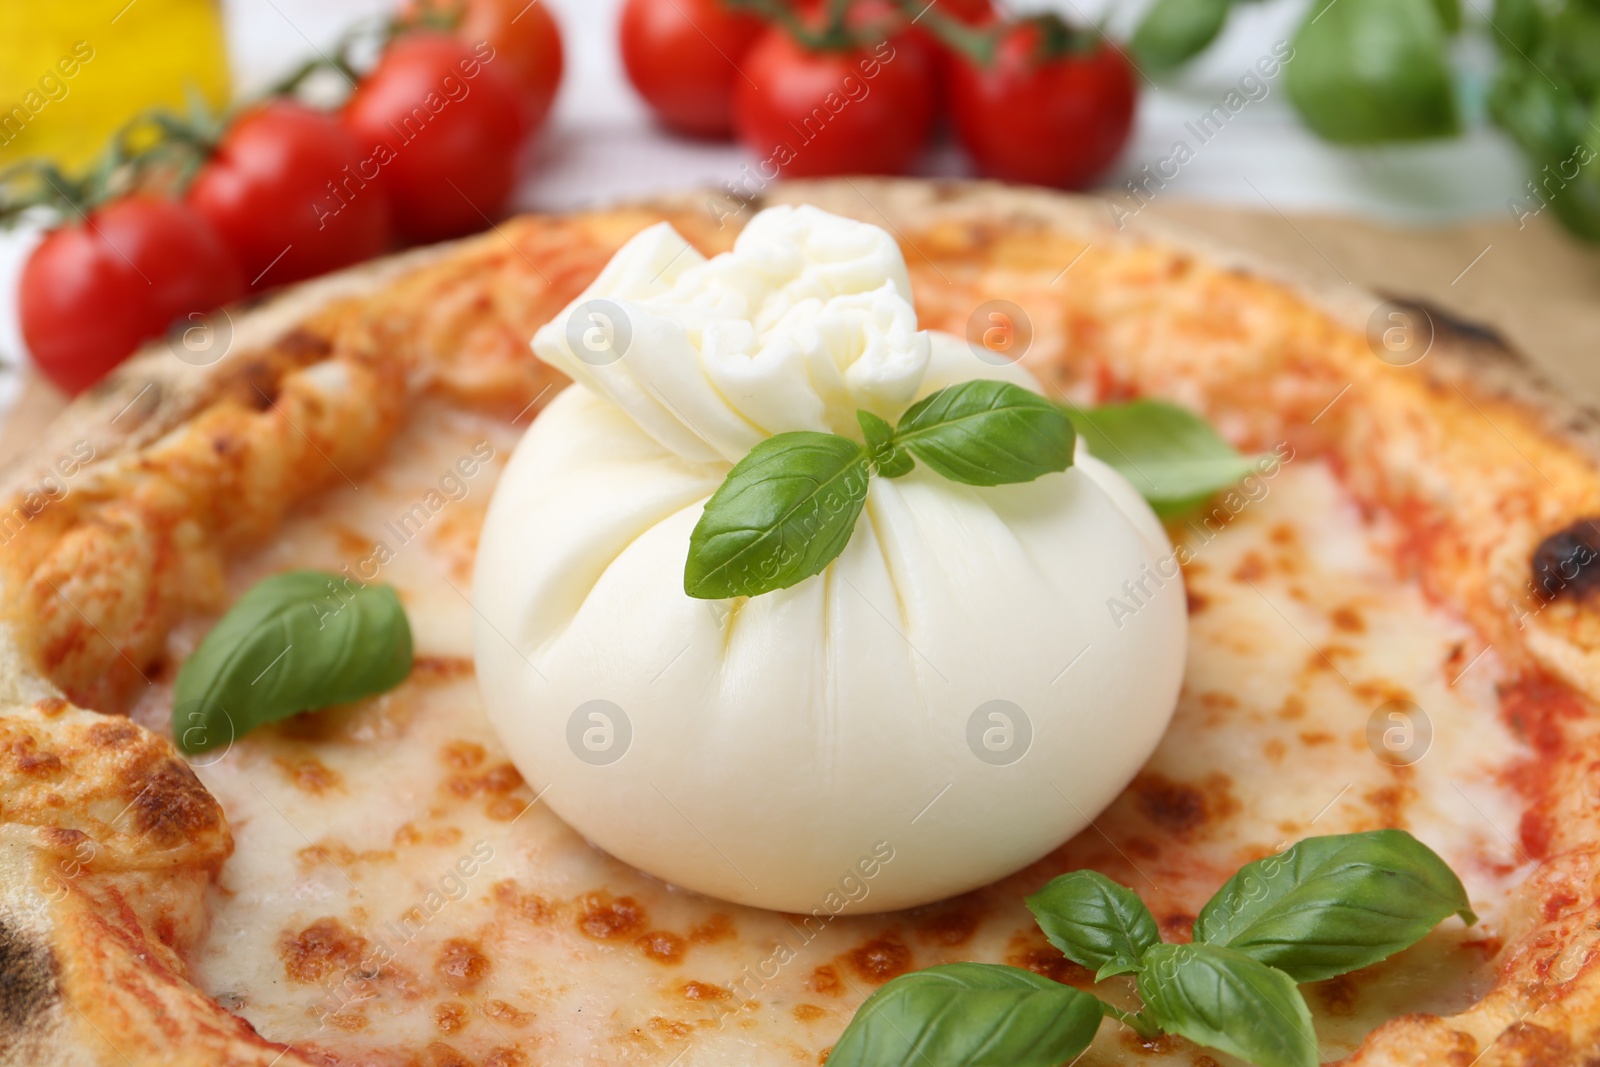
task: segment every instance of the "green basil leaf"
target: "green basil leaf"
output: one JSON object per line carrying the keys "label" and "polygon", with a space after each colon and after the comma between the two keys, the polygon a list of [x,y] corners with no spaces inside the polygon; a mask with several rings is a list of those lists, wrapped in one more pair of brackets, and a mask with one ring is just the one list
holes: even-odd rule
{"label": "green basil leaf", "polygon": [[897,478],[909,473],[914,467],[912,456],[894,446],[894,429],[887,421],[870,412],[858,409],[857,418],[862,428],[875,473],[886,478]]}
{"label": "green basil leaf", "polygon": [[1285,66],[1288,96],[1308,126],[1323,139],[1346,144],[1371,144],[1450,136],[1460,131],[1448,53],[1448,39],[1432,0],[1317,0],[1294,37],[1294,60]]}
{"label": "green basil leaf", "polygon": [[1102,1017],[1101,1005],[1093,996],[1018,968],[991,964],[959,963],[934,967],[898,977],[874,992],[862,1005],[829,1054],[828,1067],[988,1067],[1058,1067],[1079,1055],[1091,1043]]}
{"label": "green basil leaf", "polygon": [[173,697],[175,739],[181,749],[192,754],[221,745],[257,727],[305,711],[344,703],[389,690],[406,678],[412,667],[412,639],[407,617],[392,586],[361,586],[337,574],[305,570],[277,574],[254,585],[216,624],[178,671]]}
{"label": "green basil leaf", "polygon": [[1056,878],[1025,902],[1049,941],[1068,958],[1096,972],[1096,980],[1137,970],[1140,958],[1147,949],[1160,942],[1159,927],[1138,894],[1095,871],[1079,870]]}
{"label": "green basil leaf", "polygon": [[973,380],[942,389],[912,406],[902,417],[895,432],[895,443],[943,477],[968,485],[990,486],[1031,481],[1046,474],[1065,470],[1072,464],[1075,433],[1071,422],[1059,407],[1038,395],[1013,384],[991,380]]}
{"label": "green basil leaf", "polygon": [[1216,39],[1225,24],[1232,0],[1157,0],[1140,21],[1131,40],[1131,46],[1141,69],[1157,73],[1175,69],[1199,54]]}
{"label": "green basil leaf", "polygon": [[[1564,225],[1574,234],[1592,242],[1600,242],[1600,163],[1596,163],[1597,155],[1590,155],[1590,161],[1580,172],[1579,177],[1551,201],[1551,208]],[[1558,167],[1571,166],[1570,160],[1564,160],[1554,165]],[[1600,122],[1600,108],[1597,108],[1596,119]]]}
{"label": "green basil leaf", "polygon": [[760,443],[738,462],[710,499],[692,533],[684,577],[685,592],[692,597],[711,600],[756,595],[789,587],[819,573],[845,549],[864,504],[870,477],[869,455],[863,446],[842,436],[806,431],[778,434]]}
{"label": "green basil leaf", "polygon": [[[1488,99],[1489,110],[1495,121],[1515,139],[1537,168],[1547,162],[1560,169],[1589,136],[1590,114],[1570,84],[1555,84],[1535,67],[1518,57],[1505,57],[1502,62]],[[1554,195],[1557,200],[1566,192],[1562,189]]]}
{"label": "green basil leaf", "polygon": [[1152,947],[1144,956],[1136,982],[1148,1016],[1162,1029],[1263,1067],[1315,1067],[1319,1063],[1317,1040],[1306,1003],[1291,977],[1233,950],[1199,943],[1188,945],[1163,944]]}
{"label": "green basil leaf", "polygon": [[1286,851],[1242,867],[1202,909],[1195,925],[1195,940],[1228,947],[1281,970],[1299,982],[1318,981],[1375,963],[1413,944],[1450,914],[1458,914],[1469,923],[1476,922],[1461,882],[1440,857],[1405,831],[1391,830],[1307,838]]}
{"label": "green basil leaf", "polygon": [[1452,35],[1456,34],[1461,28],[1461,15],[1460,0],[1432,0],[1437,15],[1442,27],[1447,34]]}
{"label": "green basil leaf", "polygon": [[1600,11],[1593,3],[1569,1],[1555,10],[1545,51],[1535,59],[1542,69],[1552,70],[1557,80],[1571,82],[1582,100],[1593,101],[1600,89]]}
{"label": "green basil leaf", "polygon": [[1526,56],[1535,52],[1544,38],[1545,12],[1539,0],[1496,0],[1491,18],[1495,42],[1503,54]]}
{"label": "green basil leaf", "polygon": [[1181,407],[1157,400],[1138,400],[1129,403],[1069,411],[1073,422],[1086,440],[1092,454],[1127,478],[1164,518],[1190,511],[1217,491],[1236,483],[1253,469],[1254,461],[1233,449],[1204,419]]}

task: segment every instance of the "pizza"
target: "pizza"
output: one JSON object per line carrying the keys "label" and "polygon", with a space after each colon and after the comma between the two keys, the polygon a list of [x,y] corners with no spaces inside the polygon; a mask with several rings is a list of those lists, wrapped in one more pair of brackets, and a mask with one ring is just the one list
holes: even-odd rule
{"label": "pizza", "polygon": [[[1450,921],[1390,961],[1306,987],[1324,1058],[1357,1064],[1580,1065],[1600,1056],[1600,817],[1596,813],[1600,630],[1594,595],[1600,497],[1595,425],[1480,329],[1352,291],[1314,292],[1267,266],[1142,221],[1119,230],[1094,201],[981,184],[852,180],[777,186],[761,202],[808,203],[887,228],[903,249],[922,324],[968,336],[977,308],[1004,300],[1028,322],[1027,369],[1073,404],[1158,396],[1203,413],[1233,445],[1280,460],[1169,526],[1187,588],[1188,654],[1177,713],[1153,757],[1090,828],[1042,860],[994,884],[908,911],[876,912],[871,877],[845,879],[807,916],[740,907],[673,887],[606,855],[567,826],[516,771],[485,716],[474,676],[472,574],[486,504],[512,447],[566,383],[527,344],[639,230],[665,219],[704,253],[725,250],[758,203],[695,196],[575,215],[518,217],[477,238],[373,263],[229,313],[214,353],[151,348],[66,411],[3,478],[0,659],[0,1064],[256,1065],[819,1064],[869,993],[908,971],[963,959],[1008,963],[1075,986],[1094,979],[1045,941],[1021,901],[1057,873],[1091,867],[1138,891],[1170,939],[1184,939],[1200,905],[1236,868],[1308,835],[1403,827],[1435,849],[1464,880],[1479,923]],[[405,683],[381,696],[294,717],[185,760],[174,747],[173,677],[219,616],[263,576],[308,566],[396,587],[414,629],[415,663]],[[1105,1022],[1083,1063],[1217,1065],[1209,1051]]]}

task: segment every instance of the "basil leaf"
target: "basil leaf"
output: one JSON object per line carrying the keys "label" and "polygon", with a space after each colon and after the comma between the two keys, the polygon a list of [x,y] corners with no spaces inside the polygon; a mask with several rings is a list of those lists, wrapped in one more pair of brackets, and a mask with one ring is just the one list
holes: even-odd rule
{"label": "basil leaf", "polygon": [[1031,481],[1045,474],[1064,471],[1072,464],[1075,435],[1072,423],[1061,409],[1043,397],[1013,384],[990,380],[974,380],[941,389],[911,407],[900,420],[893,441],[943,477],[969,485],[990,486]]}
{"label": "basil leaf", "polygon": [[1125,476],[1164,518],[1191,510],[1217,491],[1232,485],[1254,469],[1254,460],[1237,452],[1203,419],[1184,408],[1157,400],[1138,400],[1129,403],[1069,411],[1073,422],[1086,441],[1092,454]]}
{"label": "basil leaf", "polygon": [[1553,69],[1557,79],[1570,82],[1581,99],[1592,102],[1600,89],[1600,12],[1593,3],[1568,1],[1554,10],[1546,47],[1534,60],[1542,69]]}
{"label": "basil leaf", "polygon": [[876,473],[883,477],[896,478],[909,473],[914,467],[914,461],[910,455],[894,446],[894,429],[887,421],[870,412],[858,409],[857,418],[866,439],[868,452]]}
{"label": "basil leaf", "polygon": [[1294,37],[1294,60],[1285,67],[1288,95],[1307,125],[1322,138],[1343,144],[1371,144],[1450,136],[1460,131],[1445,33],[1433,0],[1317,0]]}
{"label": "basil leaf", "polygon": [[[1577,179],[1550,201],[1551,208],[1564,225],[1574,234],[1592,242],[1600,242],[1600,161],[1600,150],[1590,149],[1597,154],[1589,156],[1589,163],[1583,166]],[[1555,165],[1559,167],[1571,166],[1569,160],[1560,160]],[[1595,122],[1600,125],[1600,107],[1596,108]],[[1592,134],[1598,142],[1600,137]]]}
{"label": "basil leaf", "polygon": [[1140,66],[1145,70],[1158,73],[1175,69],[1197,55],[1215,40],[1224,26],[1232,0],[1157,0],[1141,20],[1131,39],[1131,46]]}
{"label": "basil leaf", "polygon": [[1101,1005],[1093,996],[1018,968],[991,964],[959,963],[933,967],[898,977],[870,995],[828,1054],[828,1067],[958,1067],[1058,1067],[1080,1054],[1092,1041],[1102,1017]]}
{"label": "basil leaf", "polygon": [[1491,18],[1491,25],[1503,57],[1508,53],[1525,56],[1534,53],[1543,39],[1546,18],[1544,9],[1538,0],[1496,0]]}
{"label": "basil leaf", "polygon": [[[1511,135],[1532,160],[1562,164],[1588,136],[1589,113],[1570,85],[1563,86],[1555,84],[1519,57],[1505,57],[1488,99],[1489,109],[1496,122]],[[1567,191],[1562,189],[1558,201]]]}
{"label": "basil leaf", "polygon": [[692,533],[684,577],[685,592],[693,598],[712,599],[752,596],[792,586],[819,573],[844,551],[866,499],[870,473],[868,453],[861,445],[842,436],[806,431],[778,434],[758,444],[735,467],[708,501]]}
{"label": "basil leaf", "polygon": [[1140,956],[1161,940],[1154,918],[1138,895],[1094,870],[1079,870],[1056,878],[1025,902],[1049,941],[1072,960],[1096,972],[1096,980],[1138,970]]}
{"label": "basil leaf", "polygon": [[1439,856],[1404,830],[1388,830],[1307,838],[1286,851],[1242,867],[1202,909],[1195,925],[1195,939],[1216,945],[1224,945],[1286,972],[1298,982],[1318,981],[1375,963],[1413,944],[1450,914],[1458,914],[1470,924],[1475,921],[1462,883]]}
{"label": "basil leaf", "polygon": [[1160,1028],[1263,1067],[1316,1067],[1319,1061],[1317,1041],[1309,1011],[1293,978],[1231,949],[1204,944],[1179,945],[1163,944],[1152,947],[1145,955],[1136,981],[1148,1015]]}
{"label": "basil leaf", "polygon": [[1460,0],[1432,0],[1433,5],[1441,26],[1448,35],[1455,35],[1461,29],[1461,15]]}
{"label": "basil leaf", "polygon": [[412,667],[412,639],[407,617],[392,586],[361,586],[339,575],[305,569],[274,575],[251,587],[211,630],[179,670],[174,689],[174,732],[179,748],[191,754],[215,747],[262,725],[304,711],[341,704],[391,689],[406,678]]}

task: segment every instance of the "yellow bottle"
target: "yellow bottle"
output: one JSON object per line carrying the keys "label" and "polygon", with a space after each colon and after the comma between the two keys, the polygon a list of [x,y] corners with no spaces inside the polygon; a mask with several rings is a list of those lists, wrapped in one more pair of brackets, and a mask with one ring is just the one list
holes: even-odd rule
{"label": "yellow bottle", "polygon": [[77,168],[94,157],[129,118],[149,106],[164,105],[185,111],[190,93],[196,91],[216,110],[229,99],[229,75],[218,0],[0,0],[0,165],[28,157],[45,157],[68,169]]}

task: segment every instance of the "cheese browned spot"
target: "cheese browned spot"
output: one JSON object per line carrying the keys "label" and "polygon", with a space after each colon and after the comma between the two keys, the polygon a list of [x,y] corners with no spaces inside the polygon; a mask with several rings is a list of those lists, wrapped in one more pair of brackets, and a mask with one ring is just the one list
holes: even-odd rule
{"label": "cheese browned spot", "polygon": [[475,942],[454,937],[446,942],[437,955],[434,966],[436,971],[446,984],[459,992],[469,991],[481,984],[491,971],[492,964],[480,945]]}
{"label": "cheese browned spot", "polygon": [[730,999],[732,995],[728,989],[712,984],[695,980],[684,981],[680,987],[680,993],[685,999],[695,1001],[724,1001]]}
{"label": "cheese browned spot", "polygon": [[1006,964],[1023,969],[1064,984],[1079,986],[1086,986],[1092,983],[1092,973],[1080,965],[1068,959],[1045,939],[1044,935],[1036,927],[1019,930],[1011,936],[1007,945],[1004,960]]}
{"label": "cheese browned spot", "polygon": [[675,965],[682,961],[686,948],[686,942],[682,937],[668,931],[657,930],[642,935],[634,942],[642,953],[653,961],[668,965]]}
{"label": "cheese browned spot", "polygon": [[612,898],[609,894],[599,893],[584,900],[585,907],[578,921],[579,928],[586,936],[599,940],[617,940],[630,937],[643,928],[648,921],[643,908],[632,897]]}
{"label": "cheese browned spot", "polygon": [[294,759],[280,757],[274,761],[298,788],[313,794],[321,794],[329,790],[340,789],[343,783],[341,777],[314,757],[307,756]]}
{"label": "cheese browned spot", "polygon": [[873,985],[879,985],[912,969],[913,952],[896,934],[890,933],[867,941],[848,952],[847,958],[855,974],[862,980]]}
{"label": "cheese browned spot", "polygon": [[912,914],[918,940],[945,948],[958,948],[968,943],[977,931],[982,916],[979,904],[970,897],[962,897],[946,903],[932,906]]}
{"label": "cheese browned spot", "polygon": [[358,966],[366,947],[366,939],[354,934],[335,918],[322,918],[296,932],[286,931],[280,939],[279,950],[287,977],[301,983],[315,983]]}
{"label": "cheese browned spot", "polygon": [[447,1001],[437,1005],[434,1010],[435,1024],[439,1031],[447,1035],[456,1033],[464,1029],[470,1019],[470,1007],[462,1002],[453,1002]]}

